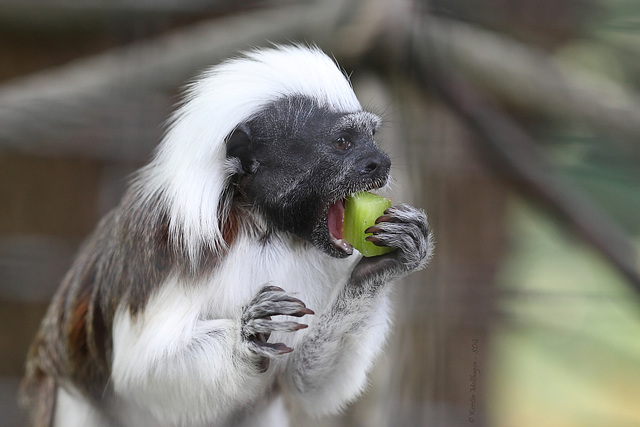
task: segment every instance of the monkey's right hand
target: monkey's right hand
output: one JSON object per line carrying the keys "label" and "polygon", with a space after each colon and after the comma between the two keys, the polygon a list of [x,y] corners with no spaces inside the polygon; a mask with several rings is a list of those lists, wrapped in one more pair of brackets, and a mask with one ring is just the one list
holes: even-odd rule
{"label": "monkey's right hand", "polygon": [[272,320],[270,316],[285,315],[299,317],[314,313],[300,300],[291,296],[280,287],[267,285],[261,288],[249,304],[243,308],[241,320],[241,329],[242,337],[248,344],[251,350],[257,354],[269,358],[290,352],[294,350],[283,343],[271,343],[267,342],[272,332],[280,331],[291,332],[306,328],[308,325],[290,321],[280,321]]}
{"label": "monkey's right hand", "polygon": [[360,285],[367,283],[379,284],[402,277],[409,273],[423,268],[431,257],[433,250],[433,236],[425,212],[409,205],[401,204],[387,208],[384,214],[376,220],[376,224],[366,229],[365,233],[373,233],[365,239],[377,245],[395,248],[396,251],[377,256],[361,259],[352,272],[351,280],[353,284]]}

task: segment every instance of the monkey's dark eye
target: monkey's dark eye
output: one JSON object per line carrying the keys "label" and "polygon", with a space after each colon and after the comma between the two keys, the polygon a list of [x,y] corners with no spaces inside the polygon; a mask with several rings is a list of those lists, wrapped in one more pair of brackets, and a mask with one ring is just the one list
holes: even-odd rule
{"label": "monkey's dark eye", "polygon": [[351,147],[352,144],[350,140],[344,137],[338,137],[333,143],[334,147],[340,150],[345,150]]}

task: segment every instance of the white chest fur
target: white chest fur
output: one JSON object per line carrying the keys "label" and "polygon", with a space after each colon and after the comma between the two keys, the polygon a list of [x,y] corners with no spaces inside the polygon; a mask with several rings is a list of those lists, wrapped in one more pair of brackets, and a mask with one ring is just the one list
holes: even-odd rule
{"label": "white chest fur", "polygon": [[[197,423],[221,420],[221,414],[228,414],[249,402],[265,390],[273,380],[274,368],[266,375],[257,375],[255,371],[255,356],[249,353],[241,338],[240,321],[242,309],[265,284],[277,285],[303,301],[317,313],[322,312],[335,298],[348,279],[356,256],[341,260],[329,257],[306,245],[292,243],[263,245],[246,237],[237,240],[222,262],[211,275],[195,283],[187,283],[174,276],[168,279],[148,302],[144,310],[133,319],[126,309],[119,310],[114,321],[112,377],[115,391],[125,398],[130,399],[149,409],[156,417],[177,424],[187,421]],[[271,341],[282,341],[295,348],[307,331],[273,334]],[[306,316],[303,322],[312,325],[316,316]]]}

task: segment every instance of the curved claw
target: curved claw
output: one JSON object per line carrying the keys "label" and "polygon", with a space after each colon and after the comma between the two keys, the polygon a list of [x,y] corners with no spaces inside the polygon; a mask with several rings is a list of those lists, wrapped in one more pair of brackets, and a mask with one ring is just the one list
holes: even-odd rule
{"label": "curved claw", "polygon": [[251,345],[253,350],[257,353],[269,357],[273,357],[275,356],[289,353],[293,351],[293,348],[287,346],[283,343],[271,343],[259,341],[253,341]]}
{"label": "curved claw", "polygon": [[382,215],[375,220],[375,224],[378,224],[382,222],[389,222],[394,220],[393,216],[392,216],[387,212],[388,210],[387,208],[384,215]]}
{"label": "curved claw", "polygon": [[297,312],[289,314],[291,316],[297,317],[301,317],[305,315],[314,315],[315,313],[314,311],[306,307],[302,309],[297,311]]}
{"label": "curved claw", "polygon": [[372,235],[373,236],[369,236],[365,237],[365,240],[372,242],[374,245],[379,246],[385,246],[381,239],[379,237]]}
{"label": "curved claw", "polygon": [[378,233],[383,230],[382,229],[381,227],[377,225],[372,225],[374,226],[371,226],[366,229],[365,228],[365,233]]}

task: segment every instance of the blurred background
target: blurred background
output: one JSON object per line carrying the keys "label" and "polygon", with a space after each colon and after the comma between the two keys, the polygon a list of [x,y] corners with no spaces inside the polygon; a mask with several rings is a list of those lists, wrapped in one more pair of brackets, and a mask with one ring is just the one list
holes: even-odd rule
{"label": "blurred background", "polygon": [[132,172],[145,163],[162,134],[164,119],[178,100],[182,86],[208,66],[248,48],[276,42],[313,42],[334,56],[349,74],[364,107],[384,116],[379,142],[395,162],[390,197],[426,208],[436,235],[436,253],[429,268],[395,286],[396,323],[385,353],[375,367],[367,394],[342,415],[315,421],[297,419],[293,425],[314,426],[630,426],[640,426],[640,281],[638,249],[640,219],[640,2],[632,0],[327,0],[323,1],[141,0],[0,0],[0,426],[23,426],[26,418],[17,409],[16,395],[27,349],[50,299],[77,248],[102,215],[117,204]]}

